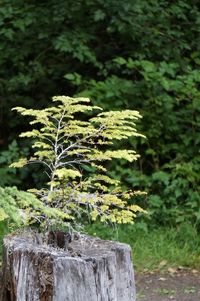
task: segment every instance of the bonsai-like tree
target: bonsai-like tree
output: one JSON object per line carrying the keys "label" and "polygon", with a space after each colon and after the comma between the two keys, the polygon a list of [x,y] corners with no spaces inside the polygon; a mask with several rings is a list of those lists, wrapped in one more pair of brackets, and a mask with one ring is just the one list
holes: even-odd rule
{"label": "bonsai-like tree", "polygon": [[99,219],[102,222],[133,223],[135,217],[137,212],[144,212],[144,210],[134,203],[134,196],[143,193],[139,191],[124,191],[120,186],[119,181],[111,178],[108,174],[106,166],[106,162],[116,158],[126,160],[130,162],[137,160],[139,156],[134,150],[120,149],[116,149],[116,140],[123,140],[133,137],[144,136],[136,132],[135,123],[141,116],[137,111],[127,110],[122,111],[96,112],[103,109],[91,105],[89,98],[73,98],[65,96],[55,96],[52,101],[57,105],[40,110],[28,109],[20,107],[13,108],[23,116],[29,116],[33,119],[29,124],[34,127],[32,130],[22,133],[21,137],[33,138],[33,156],[29,158],[22,158],[17,162],[13,163],[10,167],[22,167],[27,164],[32,163],[42,163],[48,179],[46,187],[40,190],[32,189],[30,191],[36,194],[43,205],[36,209],[29,210],[28,214],[31,220],[38,220],[42,224],[48,226],[52,225],[56,223],[63,222],[71,224],[81,222],[81,218],[87,216],[93,220]]}

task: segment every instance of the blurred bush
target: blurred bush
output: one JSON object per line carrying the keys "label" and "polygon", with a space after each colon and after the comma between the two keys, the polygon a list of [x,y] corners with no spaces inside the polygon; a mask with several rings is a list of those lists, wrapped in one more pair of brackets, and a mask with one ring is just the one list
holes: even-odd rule
{"label": "blurred bush", "polygon": [[[139,200],[142,206],[148,207],[151,218],[144,221],[154,225],[169,224],[173,225],[188,220],[200,227],[200,199],[199,195],[200,179],[198,172],[200,168],[200,94],[199,90],[200,80],[200,33],[199,29],[200,13],[197,1],[180,0],[176,1],[118,0],[99,0],[73,1],[55,0],[35,2],[30,0],[25,3],[21,0],[3,0],[0,6],[0,110],[0,125],[3,130],[0,135],[0,142],[2,146],[0,170],[2,185],[17,185],[23,188],[34,181],[40,186],[43,178],[39,179],[35,170],[26,176],[26,182],[22,173],[16,180],[15,171],[8,171],[5,166],[10,157],[18,155],[20,151],[11,143],[21,131],[26,130],[23,120],[14,117],[10,109],[16,105],[39,108],[46,106],[50,97],[57,94],[88,96],[105,109],[137,109],[144,117],[139,126],[141,131],[148,137],[147,141],[142,139],[138,142],[130,140],[126,147],[134,146],[142,156],[139,162],[132,165],[122,163],[108,166],[116,178],[120,177],[125,187],[144,189],[149,193],[149,198]],[[16,142],[20,149],[27,148],[20,142]],[[8,143],[13,146],[7,151]]]}

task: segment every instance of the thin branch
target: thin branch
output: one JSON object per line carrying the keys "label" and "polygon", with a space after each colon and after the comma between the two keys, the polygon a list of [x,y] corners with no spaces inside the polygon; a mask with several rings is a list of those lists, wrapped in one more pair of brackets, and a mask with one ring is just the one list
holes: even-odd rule
{"label": "thin branch", "polygon": [[53,171],[49,164],[44,161],[40,160],[42,161],[38,160],[33,160],[35,161],[30,161],[26,164],[35,164],[36,162],[36,164],[40,163],[41,165],[41,163],[48,167],[51,172]]}
{"label": "thin branch", "polygon": [[[95,137],[97,137],[102,131],[103,130],[105,129],[105,126],[101,125],[98,130],[97,132],[90,134],[84,137],[79,139],[79,140],[69,145],[65,150],[65,152],[66,152],[73,148],[80,147],[80,143],[88,142],[86,141],[89,139]],[[89,148],[87,147],[86,147],[84,148]],[[77,139],[79,138],[78,136]],[[84,147],[83,145],[82,147]]]}
{"label": "thin branch", "polygon": [[56,166],[59,167],[68,165],[75,164],[89,163],[96,160],[93,159],[89,160],[84,159],[82,160],[76,160],[60,163]]}
{"label": "thin branch", "polygon": [[50,139],[45,136],[41,136],[43,137],[40,139],[44,139],[51,143],[51,144],[54,148],[54,142]]}

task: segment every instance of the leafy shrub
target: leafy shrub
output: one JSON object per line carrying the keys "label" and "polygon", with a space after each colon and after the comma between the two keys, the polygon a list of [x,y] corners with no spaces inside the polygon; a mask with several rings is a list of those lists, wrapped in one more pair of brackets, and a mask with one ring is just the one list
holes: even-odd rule
{"label": "leafy shrub", "polygon": [[32,194],[30,193],[18,190],[16,187],[0,187],[0,222],[6,221],[11,224],[12,223],[13,223],[17,226],[27,225],[32,219],[32,210],[34,209],[36,210],[43,207],[42,203]]}
{"label": "leafy shrub", "polygon": [[[94,110],[101,110],[100,107],[91,106],[89,98],[72,98],[64,96],[53,97],[53,101],[58,105],[41,110],[26,109],[18,106],[14,109],[25,116],[30,116],[33,120],[29,123],[35,127],[33,130],[25,132],[20,135],[22,137],[34,138],[33,146],[33,155],[30,159],[25,158],[21,158],[18,162],[11,164],[11,167],[22,167],[29,163],[40,163],[44,165],[48,181],[47,185],[44,189],[36,190],[32,189],[49,211],[53,210],[57,210],[57,221],[64,220],[78,221],[82,215],[88,214],[93,221],[98,218],[103,222],[132,223],[136,215],[136,212],[145,212],[138,205],[132,204],[131,200],[136,195],[142,195],[141,191],[124,191],[120,186],[118,181],[111,178],[107,173],[105,162],[115,159],[122,159],[126,161],[132,162],[138,159],[139,155],[133,150],[123,149],[116,148],[115,141],[127,140],[130,137],[144,136],[136,132],[135,123],[141,117],[139,113],[131,110],[102,112],[93,117],[88,116],[85,120],[81,119],[81,113],[89,113],[94,115]],[[52,218],[41,213],[42,221],[47,225],[53,224]],[[37,220],[39,218],[36,210]]]}

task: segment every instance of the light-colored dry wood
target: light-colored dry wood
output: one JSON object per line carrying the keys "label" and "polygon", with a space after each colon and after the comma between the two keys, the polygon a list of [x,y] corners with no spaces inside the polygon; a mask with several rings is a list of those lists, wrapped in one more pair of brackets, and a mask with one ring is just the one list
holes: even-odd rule
{"label": "light-colored dry wood", "polygon": [[77,238],[68,243],[64,244],[62,248],[45,244],[40,236],[33,232],[23,232],[25,233],[7,236],[4,240],[3,280],[0,295],[0,301],[135,301],[135,294],[134,275],[131,260],[131,250],[128,245],[116,242],[108,241],[104,241],[99,239],[81,235]]}

